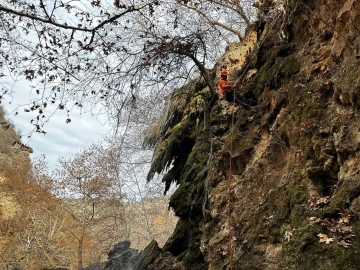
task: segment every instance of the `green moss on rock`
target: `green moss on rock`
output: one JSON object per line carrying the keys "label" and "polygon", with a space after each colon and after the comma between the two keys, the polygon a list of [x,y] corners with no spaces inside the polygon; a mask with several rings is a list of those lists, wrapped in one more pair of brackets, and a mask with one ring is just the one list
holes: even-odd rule
{"label": "green moss on rock", "polygon": [[272,50],[269,56],[264,64],[263,64],[255,75],[250,85],[245,87],[252,90],[256,96],[260,96],[263,91],[264,91],[265,87],[269,87],[271,89],[279,89],[281,80],[288,78],[293,75],[298,73],[300,70],[300,64],[296,57],[292,55],[289,55],[293,47],[293,44],[283,44]]}
{"label": "green moss on rock", "polygon": [[[357,242],[353,244],[346,249],[336,244],[336,242],[328,244],[320,243],[317,234],[327,232],[322,232],[320,226],[308,225],[302,228],[299,228],[294,232],[290,242],[283,245],[285,262],[285,268],[291,270],[305,270],[312,269],[327,270],[331,269],[352,270],[358,269],[358,266],[360,262],[360,254],[359,243]],[[357,236],[358,232],[356,232]]]}

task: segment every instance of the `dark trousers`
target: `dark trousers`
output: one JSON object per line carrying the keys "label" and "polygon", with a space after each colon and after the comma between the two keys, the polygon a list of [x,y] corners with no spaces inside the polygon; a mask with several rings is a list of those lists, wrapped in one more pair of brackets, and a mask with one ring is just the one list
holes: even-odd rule
{"label": "dark trousers", "polygon": [[226,101],[235,103],[243,106],[244,108],[249,109],[251,105],[247,99],[241,95],[237,93],[232,90],[228,90],[230,91],[226,91],[224,95]]}

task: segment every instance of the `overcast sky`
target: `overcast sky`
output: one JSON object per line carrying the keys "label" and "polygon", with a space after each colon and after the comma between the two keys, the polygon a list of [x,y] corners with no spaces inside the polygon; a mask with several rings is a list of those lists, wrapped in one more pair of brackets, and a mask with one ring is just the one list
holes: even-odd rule
{"label": "overcast sky", "polygon": [[71,111],[71,123],[66,124],[67,116],[65,112],[60,110],[50,118],[50,120],[45,126],[46,135],[38,133],[32,133],[31,138],[27,138],[27,134],[32,131],[33,127],[30,123],[32,112],[28,113],[24,112],[24,108],[20,108],[18,115],[14,115],[14,111],[17,107],[28,103],[32,95],[26,81],[17,84],[15,88],[16,92],[12,101],[7,97],[2,104],[8,114],[7,117],[15,124],[15,129],[20,131],[23,136],[22,142],[32,147],[34,152],[30,155],[32,159],[45,153],[50,169],[53,169],[59,158],[64,157],[69,157],[80,150],[90,146],[91,144],[99,141],[107,135],[111,130],[110,126],[106,124],[106,118],[99,116],[95,117],[88,113],[82,113],[80,116],[80,111],[75,109]]}

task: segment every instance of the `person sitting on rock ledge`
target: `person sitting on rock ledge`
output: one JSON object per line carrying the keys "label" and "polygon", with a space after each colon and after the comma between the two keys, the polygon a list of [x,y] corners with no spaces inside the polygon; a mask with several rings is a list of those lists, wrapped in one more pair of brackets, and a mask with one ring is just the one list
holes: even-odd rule
{"label": "person sitting on rock ledge", "polygon": [[220,93],[224,98],[226,101],[235,103],[239,105],[242,105],[245,109],[249,109],[251,105],[250,104],[246,98],[239,94],[235,92],[235,88],[237,87],[238,80],[235,84],[231,85],[227,80],[227,76],[228,74],[227,70],[223,69],[220,73],[221,78],[219,82],[219,87]]}

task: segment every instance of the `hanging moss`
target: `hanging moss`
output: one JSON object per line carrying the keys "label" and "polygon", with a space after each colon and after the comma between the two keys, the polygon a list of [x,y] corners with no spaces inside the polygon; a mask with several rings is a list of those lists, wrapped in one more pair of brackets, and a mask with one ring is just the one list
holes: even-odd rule
{"label": "hanging moss", "polygon": [[190,218],[189,214],[197,214],[201,213],[201,208],[204,184],[208,171],[207,165],[210,146],[205,142],[197,142],[194,147],[192,151],[188,157],[185,165],[184,166],[180,181],[180,185],[171,197],[169,205],[173,208],[176,214],[181,217],[185,217]]}

